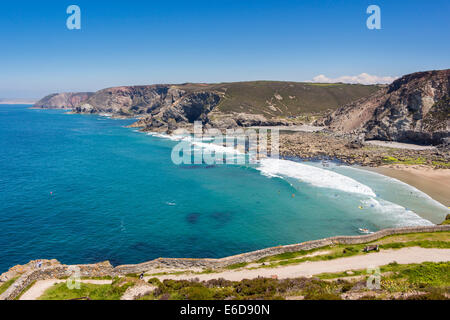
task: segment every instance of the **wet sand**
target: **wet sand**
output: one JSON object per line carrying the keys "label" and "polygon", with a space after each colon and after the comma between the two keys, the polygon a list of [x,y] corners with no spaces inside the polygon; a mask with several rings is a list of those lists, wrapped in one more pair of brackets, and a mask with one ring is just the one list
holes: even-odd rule
{"label": "wet sand", "polygon": [[415,187],[441,203],[447,207],[450,207],[450,169],[433,169],[428,167],[416,165],[411,166],[407,165],[388,165],[390,166],[385,166],[373,168],[368,168],[368,169],[396,179]]}

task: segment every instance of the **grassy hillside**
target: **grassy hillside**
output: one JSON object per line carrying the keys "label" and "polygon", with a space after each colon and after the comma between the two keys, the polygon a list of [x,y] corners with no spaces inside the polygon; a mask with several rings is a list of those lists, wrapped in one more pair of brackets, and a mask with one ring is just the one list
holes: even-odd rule
{"label": "grassy hillside", "polygon": [[338,83],[334,84],[293,82],[269,81],[254,81],[252,82],[243,82],[212,84],[188,84],[178,85],[179,88],[189,91],[200,91],[211,90],[220,94],[222,98],[216,110],[226,113],[233,112],[241,112],[255,114],[261,114],[269,118],[274,117],[295,117],[307,114],[313,114],[322,113],[328,110],[337,108],[350,102],[369,95],[379,89],[379,86],[352,84],[346,84]]}

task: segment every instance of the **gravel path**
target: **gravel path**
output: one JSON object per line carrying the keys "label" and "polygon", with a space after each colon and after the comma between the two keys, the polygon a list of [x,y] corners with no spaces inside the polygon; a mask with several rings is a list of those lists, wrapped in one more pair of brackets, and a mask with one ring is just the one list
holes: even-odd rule
{"label": "gravel path", "polygon": [[135,300],[135,299],[143,296],[150,293],[157,288],[156,286],[148,284],[149,283],[141,283],[129,288],[128,288],[121,298],[121,300]]}
{"label": "gravel path", "polygon": [[412,247],[395,250],[384,250],[379,252],[330,260],[306,262],[294,265],[283,266],[276,268],[262,268],[250,270],[247,269],[233,270],[216,273],[204,274],[166,275],[156,277],[161,280],[168,279],[174,279],[176,280],[198,278],[202,281],[206,281],[212,279],[222,278],[233,281],[239,281],[243,279],[248,279],[260,277],[271,277],[276,275],[278,279],[302,277],[307,277],[323,273],[333,273],[351,270],[365,269],[369,267],[375,267],[385,265],[395,261],[400,264],[404,264],[428,262],[437,262],[450,261],[450,249],[443,249]]}
{"label": "gravel path", "polygon": [[[307,277],[323,273],[332,273],[363,269],[385,265],[395,261],[400,264],[404,264],[430,262],[439,262],[450,261],[450,249],[425,248],[415,247],[409,247],[396,250],[384,250],[380,252],[372,253],[368,254],[322,261],[310,261],[298,264],[283,266],[275,268],[262,268],[250,270],[246,269],[224,271],[219,273],[201,274],[168,275],[156,276],[161,280],[167,279],[186,280],[197,278],[201,281],[206,281],[212,279],[223,278],[228,280],[237,281],[259,277],[271,277],[275,276],[279,279],[302,277]],[[36,300],[49,288],[55,284],[64,282],[67,280],[55,279],[37,281],[34,285],[21,296],[20,300]],[[137,285],[136,288],[131,288],[122,299],[130,299],[153,290],[155,287],[151,285]],[[111,284],[112,280],[87,280],[81,280],[82,283],[101,284]],[[146,281],[154,276],[149,277],[144,277]]]}

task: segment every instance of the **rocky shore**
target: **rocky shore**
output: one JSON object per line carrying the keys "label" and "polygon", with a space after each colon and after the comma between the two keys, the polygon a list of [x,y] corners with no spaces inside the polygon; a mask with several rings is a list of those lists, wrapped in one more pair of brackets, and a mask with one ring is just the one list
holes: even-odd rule
{"label": "rocky shore", "polygon": [[388,164],[418,164],[436,168],[450,168],[450,149],[445,146],[440,146],[436,148],[428,150],[416,150],[393,148],[371,145],[364,142],[351,135],[340,135],[325,131],[320,132],[299,132],[280,135],[280,153],[281,157],[322,160],[338,160],[350,165],[357,164],[367,166],[376,167]]}

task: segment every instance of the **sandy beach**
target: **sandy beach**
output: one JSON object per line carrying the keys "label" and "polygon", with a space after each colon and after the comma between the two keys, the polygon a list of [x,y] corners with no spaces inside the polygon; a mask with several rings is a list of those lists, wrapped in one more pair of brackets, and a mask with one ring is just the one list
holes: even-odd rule
{"label": "sandy beach", "polygon": [[446,207],[450,207],[450,169],[434,169],[429,167],[417,165],[387,165],[389,166],[384,166],[372,168],[365,168],[399,180],[417,188],[427,194],[434,199],[445,205]]}

